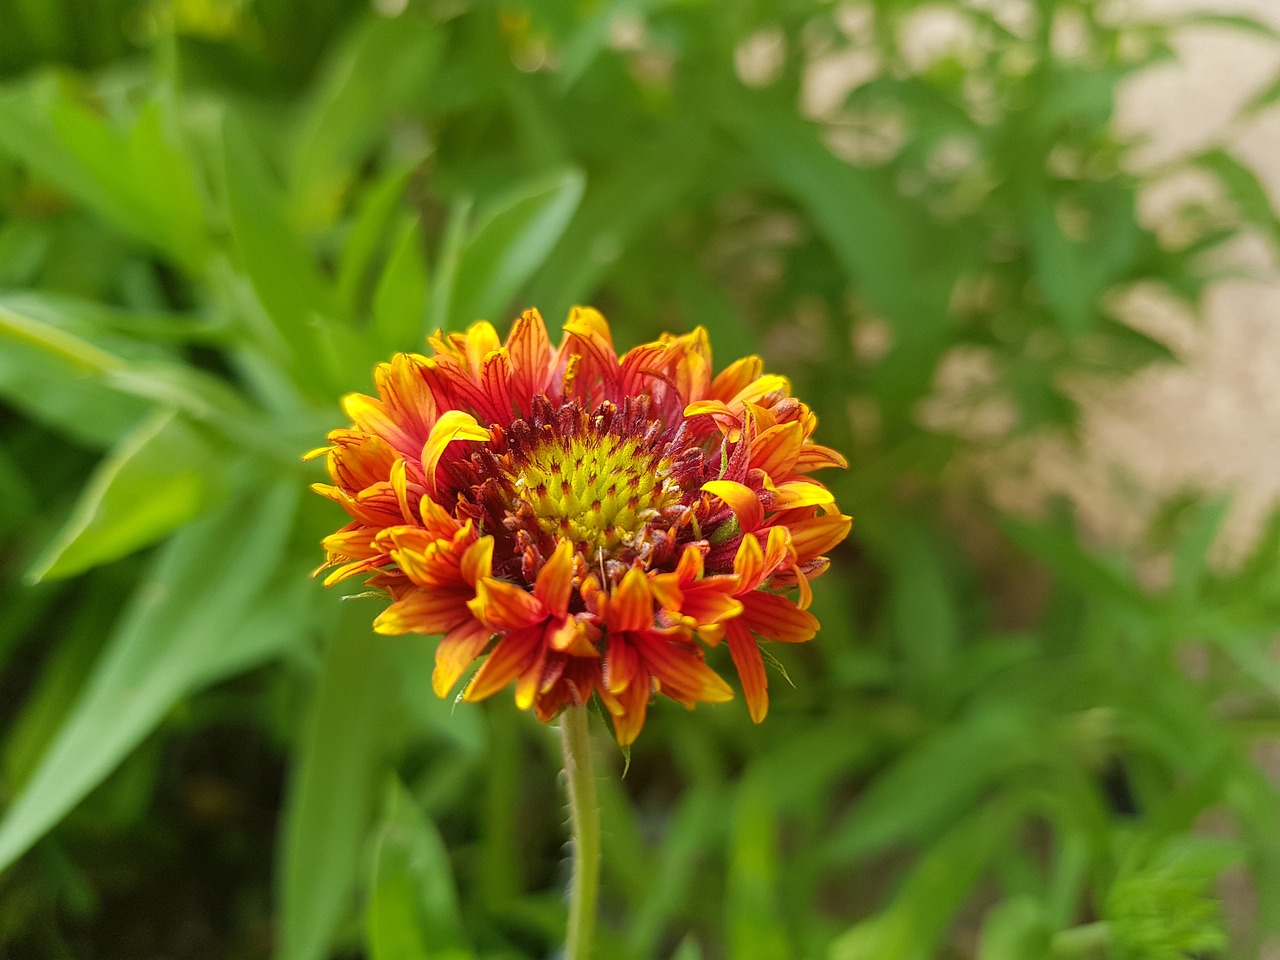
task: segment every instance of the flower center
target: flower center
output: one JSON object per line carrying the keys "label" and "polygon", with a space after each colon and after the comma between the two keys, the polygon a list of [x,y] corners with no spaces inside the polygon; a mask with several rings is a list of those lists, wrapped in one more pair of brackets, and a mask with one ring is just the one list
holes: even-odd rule
{"label": "flower center", "polygon": [[575,401],[555,404],[543,395],[535,398],[530,416],[505,425],[491,425],[491,441],[470,447],[460,458],[441,462],[445,502],[455,502],[458,515],[472,518],[483,533],[495,536],[494,575],[528,575],[562,540],[569,540],[589,563],[603,567],[608,578],[619,577],[637,561],[649,567],[670,562],[679,543],[694,539],[693,506],[699,501],[701,485],[719,474],[720,450],[709,451],[680,424],[673,428],[652,417],[647,397],[625,399],[619,406],[606,401],[590,412]]}
{"label": "flower center", "polygon": [[680,502],[682,489],[672,473],[671,460],[641,446],[639,437],[605,434],[550,438],[513,464],[508,479],[515,496],[529,504],[540,528],[547,534],[585,546],[591,554],[615,552],[621,547],[634,545],[638,534],[661,517],[663,510]]}

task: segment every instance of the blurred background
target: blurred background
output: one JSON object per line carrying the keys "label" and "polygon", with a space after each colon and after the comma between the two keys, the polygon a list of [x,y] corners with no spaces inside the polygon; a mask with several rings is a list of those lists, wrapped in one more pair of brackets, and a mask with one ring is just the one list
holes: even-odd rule
{"label": "blurred background", "polygon": [[575,302],[602,308],[621,347],[705,324],[721,365],[755,351],[820,413],[819,441],[846,452],[852,468],[827,480],[855,529],[816,588],[817,640],[778,652],[770,718],[754,728],[740,702],[686,712],[659,703],[629,761],[597,730],[606,842],[599,956],[627,960],[1042,960],[1280,958],[1280,518],[1275,509],[1280,418],[1276,195],[1280,176],[1280,11],[1272,2],[1050,0],[816,2],[341,0],[0,0],[0,957],[90,960],[552,958],[565,925],[563,815],[556,736],[501,698],[455,709],[430,695],[433,639],[374,637],[375,601],[344,601],[308,577],[340,512],[305,489],[323,470],[298,458],[342,422],[340,395],[371,390],[373,364],[480,317],[505,325],[532,304],[556,326]]}

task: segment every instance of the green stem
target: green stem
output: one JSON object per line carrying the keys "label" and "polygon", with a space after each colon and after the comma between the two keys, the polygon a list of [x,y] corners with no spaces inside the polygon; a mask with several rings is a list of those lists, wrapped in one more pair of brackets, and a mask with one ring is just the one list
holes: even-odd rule
{"label": "green stem", "polygon": [[590,960],[599,885],[600,861],[600,816],[592,765],[588,727],[588,707],[584,706],[568,706],[563,712],[560,721],[572,836],[573,867],[565,960]]}

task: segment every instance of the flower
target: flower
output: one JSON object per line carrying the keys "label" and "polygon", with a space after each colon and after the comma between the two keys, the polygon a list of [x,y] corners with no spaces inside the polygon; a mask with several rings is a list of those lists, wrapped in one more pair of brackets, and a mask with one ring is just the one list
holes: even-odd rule
{"label": "flower", "polygon": [[597,697],[611,715],[620,744],[636,739],[655,693],[687,705],[731,700],[733,690],[707,663],[707,650],[726,642],[753,720],[762,721],[769,705],[760,640],[800,642],[813,638],[819,624],[808,611],[812,580],[827,569],[826,554],[847,535],[851,521],[839,511],[829,490],[809,475],[820,468],[847,465],[839,453],[811,441],[817,418],[757,356],[738,360],[714,377],[706,331],[662,338],[617,355],[607,322],[596,310],[573,309],[555,349],[536,309],[521,315],[504,344],[487,321],[429,341],[435,355],[400,354],[374,371],[378,397],[352,394],[343,401],[352,426],[329,433],[327,445],[306,456],[326,456],[330,481],[313,489],[342,506],[351,521],[324,541],[328,585],[362,574],[393,601],[373,622],[381,634],[441,634],[432,688],[447,697],[476,659],[488,653],[463,690],[464,699],[480,700],[514,683],[516,703],[547,721],[564,707]]}

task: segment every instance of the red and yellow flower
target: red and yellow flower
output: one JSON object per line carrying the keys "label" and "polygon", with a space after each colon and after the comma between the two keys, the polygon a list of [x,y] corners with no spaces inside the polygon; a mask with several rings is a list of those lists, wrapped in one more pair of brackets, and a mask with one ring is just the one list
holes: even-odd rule
{"label": "red and yellow flower", "polygon": [[687,705],[731,699],[733,689],[706,663],[706,650],[726,641],[754,721],[763,720],[769,703],[760,640],[799,642],[812,638],[819,626],[808,610],[811,580],[827,569],[826,555],[851,528],[828,489],[810,475],[820,468],[846,465],[839,453],[811,441],[817,418],[757,356],[741,359],[713,377],[709,341],[703,329],[640,346],[618,356],[605,318],[590,308],[574,308],[555,349],[536,309],[521,315],[504,344],[488,322],[429,339],[435,355],[400,354],[375,370],[377,398],[354,394],[343,401],[352,426],[329,433],[329,444],[307,456],[326,455],[331,482],[313,488],[343,507],[351,522],[324,540],[328,585],[361,574],[394,601],[373,623],[378,632],[440,634],[433,688],[446,697],[477,658],[485,657],[463,690],[465,699],[480,700],[513,683],[517,704],[547,721],[565,706],[597,697],[612,716],[618,741],[626,745],[637,737],[655,693]]}

